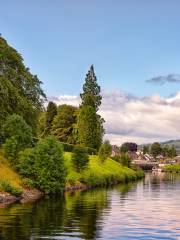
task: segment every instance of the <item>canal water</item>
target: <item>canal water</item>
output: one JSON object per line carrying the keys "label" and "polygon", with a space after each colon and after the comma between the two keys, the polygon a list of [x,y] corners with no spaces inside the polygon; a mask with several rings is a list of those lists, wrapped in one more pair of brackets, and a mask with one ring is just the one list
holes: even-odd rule
{"label": "canal water", "polygon": [[5,240],[47,239],[58,240],[102,239],[103,240],[109,239],[113,240],[122,239],[180,239],[180,176],[171,174],[159,173],[147,173],[145,179],[135,183],[117,185],[112,188],[97,189],[84,192],[69,193],[62,197],[48,197],[35,203],[20,205],[22,204],[16,204],[4,209],[0,209],[0,239]]}

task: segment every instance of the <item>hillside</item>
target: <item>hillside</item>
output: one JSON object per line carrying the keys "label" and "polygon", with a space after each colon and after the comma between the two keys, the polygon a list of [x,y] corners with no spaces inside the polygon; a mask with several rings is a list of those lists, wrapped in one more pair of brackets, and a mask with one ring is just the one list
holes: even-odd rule
{"label": "hillside", "polygon": [[[124,167],[115,161],[109,158],[103,163],[99,162],[98,156],[90,156],[90,159],[88,167],[80,173],[75,170],[72,164],[71,153],[65,153],[64,156],[65,162],[67,169],[67,174],[65,190],[73,190],[77,189],[84,188],[95,186],[101,186],[114,183],[132,181],[137,179],[143,176],[143,171],[135,171],[126,167]],[[20,175],[17,174],[8,162],[8,160],[4,158],[1,153],[0,158],[0,169],[1,167],[0,176],[0,193],[7,192],[16,196],[20,196],[24,192],[28,189],[24,189],[23,182]]]}

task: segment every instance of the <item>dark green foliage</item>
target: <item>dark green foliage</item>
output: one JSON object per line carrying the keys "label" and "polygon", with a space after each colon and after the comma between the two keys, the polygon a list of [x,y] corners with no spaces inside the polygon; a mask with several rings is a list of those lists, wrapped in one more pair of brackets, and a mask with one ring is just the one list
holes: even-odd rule
{"label": "dark green foliage", "polygon": [[143,148],[143,154],[148,154],[149,152],[149,146],[148,145],[144,145]]}
{"label": "dark green foliage", "polygon": [[172,158],[177,156],[177,154],[176,149],[174,145],[168,146],[169,145],[164,145],[166,146],[162,147],[162,153],[164,157],[167,157]]}
{"label": "dark green foliage", "polygon": [[100,91],[100,87],[97,83],[97,79],[94,72],[94,68],[92,64],[90,68],[90,69],[86,75],[85,84],[83,86],[83,92],[84,93],[80,94],[82,101],[82,105],[86,105],[90,106],[95,107],[96,112],[97,112],[99,107],[101,104],[102,96],[101,98]]}
{"label": "dark green foliage", "polygon": [[123,153],[127,153],[128,151],[128,147],[123,144],[122,144],[120,148],[120,152]]}
{"label": "dark green foliage", "polygon": [[34,132],[36,128],[38,114],[40,109],[42,109],[42,105],[45,95],[40,87],[41,83],[36,75],[32,75],[29,70],[29,69],[24,66],[23,59],[19,53],[14,49],[8,45],[6,41],[0,36],[0,110],[1,108],[0,115],[0,128],[4,123],[7,116],[13,113],[16,113],[22,116],[28,124],[32,127]]}
{"label": "dark green foliage", "polygon": [[99,157],[101,161],[105,161],[107,158],[111,156],[112,151],[112,147],[109,141],[107,139],[101,146],[99,150]]}
{"label": "dark green foliage", "polygon": [[56,139],[52,137],[48,137],[48,138],[40,140],[37,144],[34,149],[27,149],[23,152],[20,153],[19,161],[19,165],[18,167],[19,171],[22,175],[31,179],[33,185],[46,193],[55,193],[63,190],[65,184],[66,170],[64,164],[63,150],[61,145]]}
{"label": "dark green foliage", "polygon": [[121,155],[119,156],[112,157],[112,159],[118,162],[124,166],[129,167],[130,169],[131,165],[131,159],[128,153],[121,153]]}
{"label": "dark green foliage", "polygon": [[23,146],[27,147],[28,145],[32,143],[32,130],[31,128],[25,121],[22,117],[16,114],[11,114],[13,115],[8,116],[3,126],[3,133],[4,139],[10,138],[11,137],[15,137],[19,143]]}
{"label": "dark green foliage", "polygon": [[4,153],[6,158],[14,165],[16,165],[17,161],[17,156],[19,151],[22,150],[21,147],[20,143],[19,145],[17,139],[15,137],[11,137],[11,138],[6,139],[5,143],[3,145]]}
{"label": "dark green foliage", "polygon": [[33,148],[28,148],[20,152],[18,158],[19,156],[18,166],[17,164],[17,169],[20,173],[22,175],[27,178],[35,179],[35,175],[36,169],[35,171],[34,165],[36,160],[35,153],[35,149]]}
{"label": "dark green foliage", "polygon": [[120,161],[119,161],[122,165],[127,167],[131,167],[131,161],[130,157],[126,152],[125,154],[121,154],[120,159]]}
{"label": "dark green foliage", "polygon": [[122,152],[128,152],[126,151],[132,152],[136,152],[137,150],[137,144],[132,142],[126,142],[122,144],[121,149]]}
{"label": "dark green foliage", "polygon": [[78,129],[79,143],[81,146],[93,148],[97,149],[100,147],[101,143],[101,141],[98,130],[98,120],[97,115],[95,111],[95,109],[90,106],[82,106],[79,113],[77,125]]}
{"label": "dark green foliage", "polygon": [[156,157],[162,153],[162,151],[161,144],[157,142],[154,142],[151,146],[151,153],[153,156],[153,157],[157,158]]}
{"label": "dark green foliage", "polygon": [[49,135],[51,131],[52,125],[52,124],[54,118],[57,114],[57,107],[55,103],[50,101],[48,104],[46,112],[45,121],[45,135]]}
{"label": "dark green foliage", "polygon": [[85,168],[87,166],[89,159],[88,155],[85,149],[81,147],[76,147],[73,152],[72,159],[72,163],[73,161],[74,166],[78,172],[79,172]]}
{"label": "dark green foliage", "polygon": [[32,145],[33,138],[32,137],[32,132],[31,127],[27,125],[27,124],[22,117],[16,114],[13,114],[8,117],[3,127],[3,136],[5,140],[6,138],[4,145],[3,143],[3,147],[5,154],[5,155],[15,166],[17,163],[17,158],[18,152]]}
{"label": "dark green foliage", "polygon": [[1,179],[0,183],[0,187],[3,191],[11,194],[17,197],[19,197],[22,193],[22,189],[12,186],[9,182],[5,181],[2,181]]}
{"label": "dark green foliage", "polygon": [[97,114],[97,112],[101,103],[102,98],[100,94],[100,87],[97,83],[97,80],[95,75],[93,66],[92,65],[86,76],[85,83],[83,86],[83,92],[84,93],[80,94],[82,101],[79,112],[78,117],[77,125],[76,126],[78,138],[78,143],[82,146],[94,148],[98,150],[102,143],[102,139],[104,134],[103,123],[104,123],[104,119],[102,119],[100,115]]}
{"label": "dark green foliage", "polygon": [[47,112],[44,111],[40,112],[38,119],[37,130],[37,137],[39,138],[43,138],[45,135],[45,129],[46,117],[46,113]]}
{"label": "dark green foliage", "polygon": [[53,135],[57,137],[55,138],[58,138],[60,142],[65,142],[73,144],[75,143],[75,140],[73,136],[73,129],[76,122],[77,108],[73,106],[64,104],[65,105],[62,105],[58,106],[58,110],[57,114],[54,118],[51,133]]}

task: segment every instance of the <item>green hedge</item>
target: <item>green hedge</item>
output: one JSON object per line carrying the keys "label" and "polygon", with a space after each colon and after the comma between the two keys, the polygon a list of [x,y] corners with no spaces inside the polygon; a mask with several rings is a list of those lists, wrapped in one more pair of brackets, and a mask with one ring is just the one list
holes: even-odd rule
{"label": "green hedge", "polygon": [[62,145],[65,152],[73,152],[75,148],[80,148],[84,149],[87,153],[89,155],[96,155],[97,153],[96,149],[91,148],[87,147],[81,147],[77,145],[70,144],[62,142],[60,142]]}

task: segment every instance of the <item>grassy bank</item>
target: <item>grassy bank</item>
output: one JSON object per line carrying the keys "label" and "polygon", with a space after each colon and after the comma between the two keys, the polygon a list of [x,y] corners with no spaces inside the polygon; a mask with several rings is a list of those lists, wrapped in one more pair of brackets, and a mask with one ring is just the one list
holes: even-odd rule
{"label": "grassy bank", "polygon": [[131,169],[130,168],[124,167],[117,162],[109,158],[102,163],[101,162],[98,157],[99,156],[90,156],[90,160],[88,165],[86,169],[79,173],[74,169],[71,158],[71,153],[65,153],[65,161],[68,172],[66,183],[66,187],[77,186],[85,185],[88,186],[102,186],[119,182],[124,182],[133,181],[144,176],[144,173],[141,171],[135,171]]}
{"label": "grassy bank", "polygon": [[171,165],[167,165],[163,167],[164,172],[165,171],[174,172],[180,172],[180,164],[175,164]]}
{"label": "grassy bank", "polygon": [[[114,183],[123,182],[133,181],[144,176],[142,171],[135,171],[126,167],[124,167],[115,161],[110,158],[101,163],[98,156],[90,156],[90,160],[88,165],[86,169],[80,172],[81,173],[77,172],[73,166],[71,158],[72,154],[66,152],[64,155],[66,167],[67,167],[66,189],[74,187],[77,188],[99,186],[103,186]],[[7,159],[0,155],[0,192],[8,192],[14,195],[18,195],[22,193],[23,185],[23,181],[20,176],[13,169],[9,163]]]}
{"label": "grassy bank", "polygon": [[0,156],[0,192],[7,192],[13,195],[17,196],[21,195],[23,186],[22,180],[20,176],[14,171],[7,160],[1,154]]}

